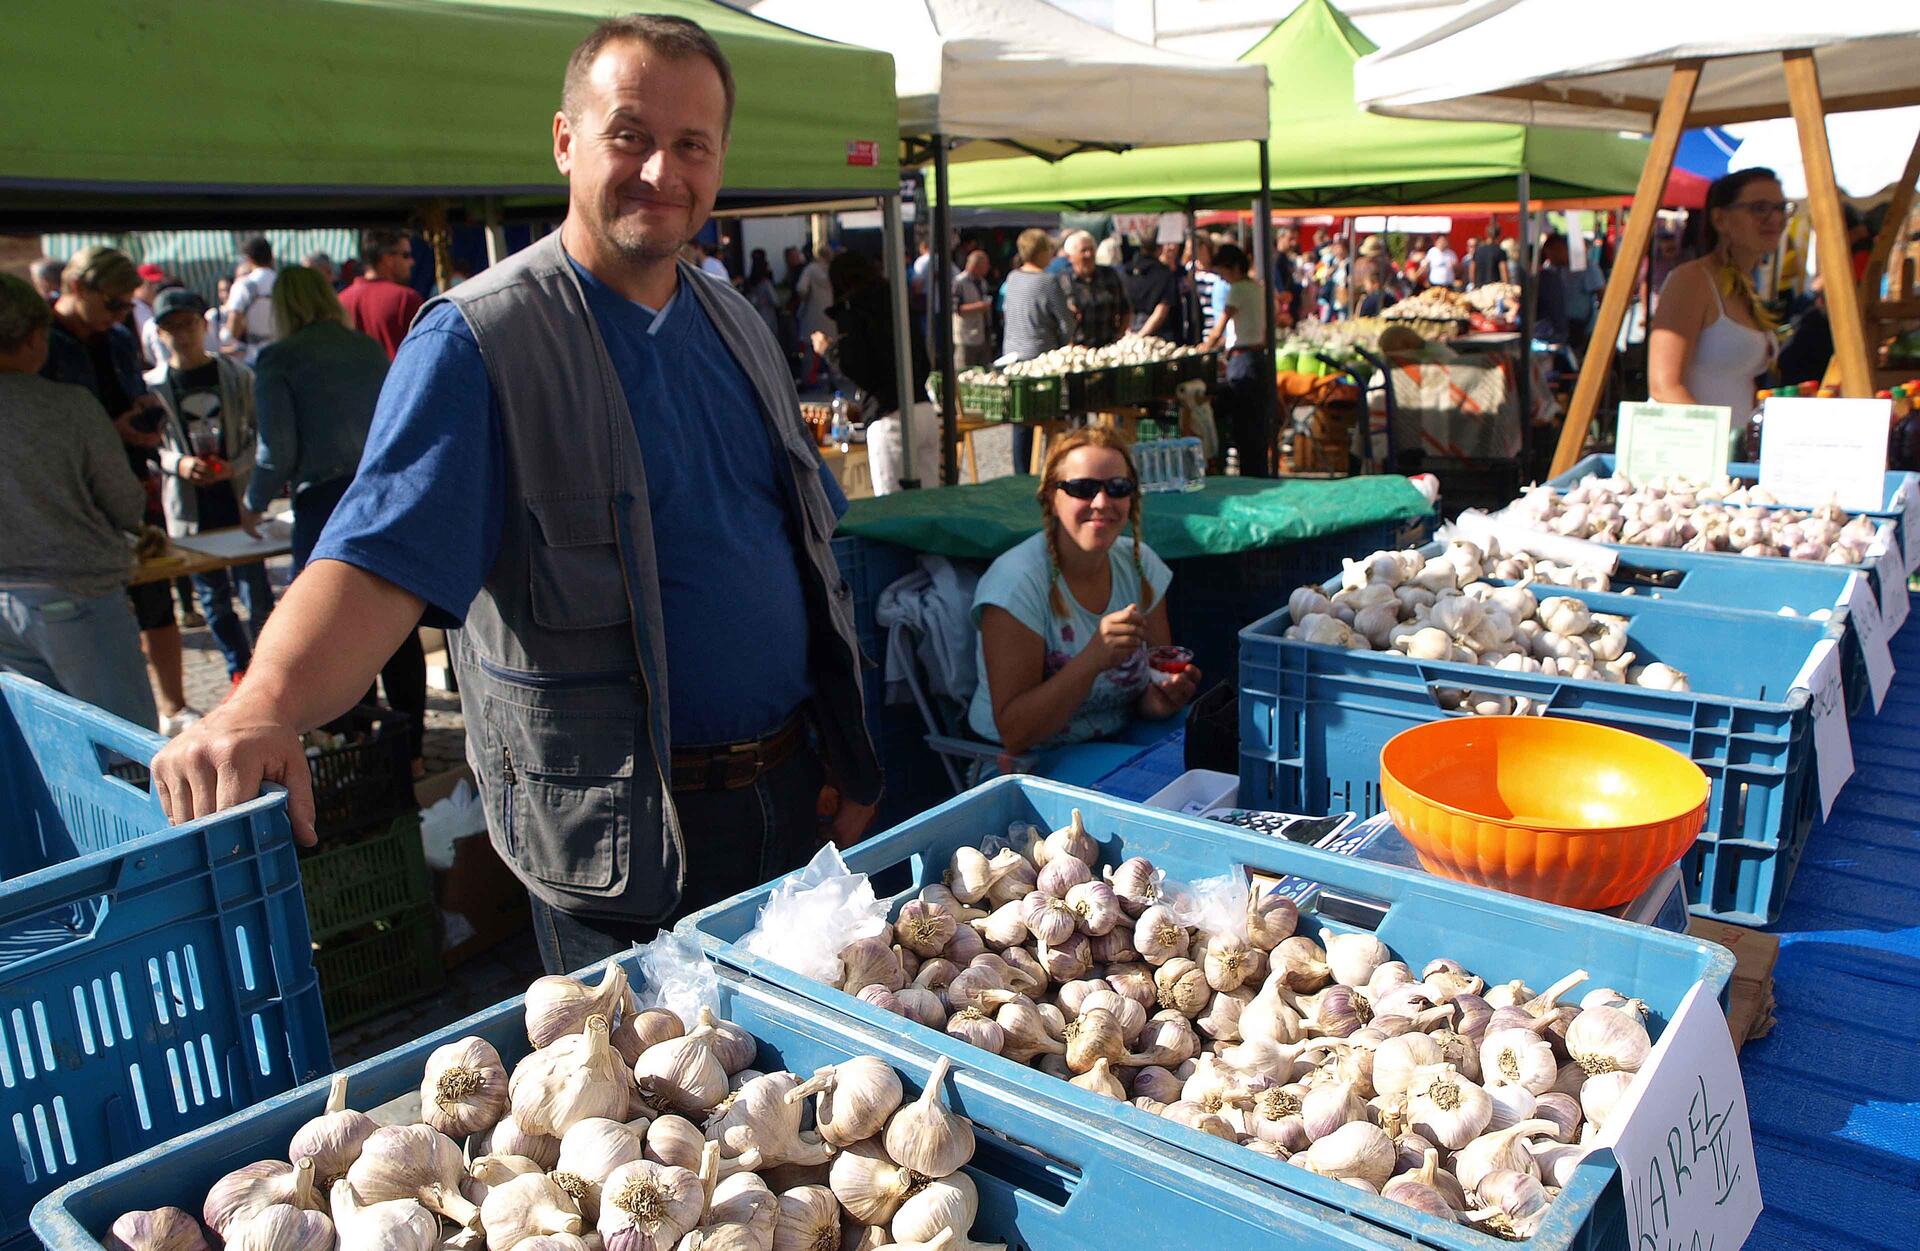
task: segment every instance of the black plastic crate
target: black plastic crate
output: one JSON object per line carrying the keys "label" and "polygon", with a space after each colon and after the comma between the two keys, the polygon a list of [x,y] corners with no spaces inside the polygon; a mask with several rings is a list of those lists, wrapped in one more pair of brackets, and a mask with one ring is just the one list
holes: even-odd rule
{"label": "black plastic crate", "polygon": [[307,759],[312,776],[317,832],[322,838],[381,825],[418,808],[413,789],[408,717],[392,710],[361,706],[328,726],[329,731],[346,735],[351,741],[344,746],[308,750]]}

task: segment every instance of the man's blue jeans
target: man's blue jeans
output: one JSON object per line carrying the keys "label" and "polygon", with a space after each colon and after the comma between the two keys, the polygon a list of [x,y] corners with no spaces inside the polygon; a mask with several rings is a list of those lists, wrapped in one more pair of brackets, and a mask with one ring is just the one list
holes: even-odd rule
{"label": "man's blue jeans", "polygon": [[[273,606],[273,595],[264,562],[253,563],[196,575],[192,578],[201,612],[224,658],[230,677],[242,673],[250,666],[252,648]],[[233,608],[233,593],[237,589],[248,619],[244,624]]]}
{"label": "man's blue jeans", "polygon": [[77,596],[57,588],[0,588],[0,670],[32,678],[149,730],[157,726],[156,708],[139,639],[139,631],[124,588],[94,597]]}

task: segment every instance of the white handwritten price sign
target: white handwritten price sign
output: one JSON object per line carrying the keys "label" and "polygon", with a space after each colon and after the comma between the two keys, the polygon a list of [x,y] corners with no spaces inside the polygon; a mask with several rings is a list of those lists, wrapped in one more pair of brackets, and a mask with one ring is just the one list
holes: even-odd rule
{"label": "white handwritten price sign", "polygon": [[1897,631],[1909,614],[1909,596],[1903,562],[1898,552],[1893,547],[1891,538],[1883,527],[1881,536],[1869,550],[1867,561],[1878,569],[1880,578],[1881,614],[1889,633]]}
{"label": "white handwritten price sign", "polygon": [[1828,637],[1816,643],[1791,688],[1809,691],[1818,779],[1823,816],[1829,815],[1839,793],[1854,769],[1837,640]]}
{"label": "white handwritten price sign", "polygon": [[1854,511],[1881,509],[1884,504],[1886,446],[1891,416],[1891,400],[1825,399],[1784,397],[1765,400],[1759,484],[1778,499],[1802,502],[1809,507],[1833,498],[1844,508]]}
{"label": "white handwritten price sign", "polygon": [[1856,572],[1850,575],[1845,593],[1840,600],[1848,610],[1849,623],[1861,648],[1869,680],[1873,708],[1877,712],[1882,705],[1894,672],[1886,630],[1871,585],[1864,574]]}
{"label": "white handwritten price sign", "polygon": [[1693,986],[1642,1067],[1637,1079],[1597,1140],[1612,1149],[1621,1169],[1631,1251],[1732,1251],[1741,1246],[1763,1209],[1746,1097],[1726,1020],[1716,999],[1702,983]]}
{"label": "white handwritten price sign", "polygon": [[1903,517],[1902,527],[1904,554],[1909,573],[1920,567],[1920,480],[1909,474],[1896,493],[1894,505],[1901,510]]}

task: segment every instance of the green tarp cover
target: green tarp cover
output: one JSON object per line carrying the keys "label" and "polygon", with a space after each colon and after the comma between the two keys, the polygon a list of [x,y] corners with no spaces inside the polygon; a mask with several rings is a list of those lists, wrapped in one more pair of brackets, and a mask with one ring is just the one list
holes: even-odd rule
{"label": "green tarp cover", "polygon": [[[1148,494],[1144,501],[1144,537],[1148,546],[1164,559],[1230,554],[1282,545],[1363,526],[1408,520],[1430,514],[1432,505],[1402,476],[1383,475],[1334,480],[1272,480],[1214,477],[1196,492]],[[839,533],[904,545],[917,551],[955,558],[991,560],[1039,530],[1040,515],[1032,476],[1012,476],[978,484],[909,491],[854,501],[839,524]]]}
{"label": "green tarp cover", "polygon": [[0,113],[13,119],[0,136],[0,207],[23,196],[79,191],[169,195],[209,191],[251,198],[386,192],[565,197],[551,154],[551,123],[568,54],[599,17],[638,8],[690,17],[711,29],[732,63],[739,89],[724,194],[891,192],[897,189],[897,112],[891,56],[809,37],[708,0],[515,0],[514,4],[432,0],[196,0],[189,4],[128,0],[39,0],[5,6],[7,70],[0,74]]}
{"label": "green tarp cover", "polygon": [[[1306,0],[1241,59],[1266,63],[1271,81],[1270,185],[1275,208],[1293,209],[1514,201],[1516,174],[1529,172],[1533,198],[1554,199],[1633,191],[1649,144],[1604,132],[1497,124],[1428,122],[1365,113],[1353,103],[1353,63],[1376,48],[1326,0]],[[1055,162],[1026,158],[964,163],[951,168],[952,203],[958,206],[1010,206],[1044,210],[1114,208],[1142,211],[1246,205],[1258,191],[1257,149],[1252,143],[1220,143],[1113,153],[1084,153]]]}

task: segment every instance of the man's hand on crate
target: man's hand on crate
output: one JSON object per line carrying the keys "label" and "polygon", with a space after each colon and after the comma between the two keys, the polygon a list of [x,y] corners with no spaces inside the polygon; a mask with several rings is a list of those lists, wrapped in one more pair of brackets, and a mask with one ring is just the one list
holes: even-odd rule
{"label": "man's hand on crate", "polygon": [[288,814],[297,843],[312,847],[317,841],[311,776],[303,744],[293,728],[277,722],[232,699],[173,740],[152,762],[153,783],[169,820],[175,824],[208,815],[256,797],[265,782],[277,783],[287,789]]}

